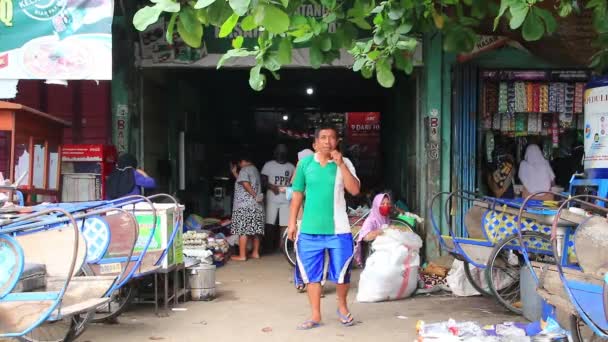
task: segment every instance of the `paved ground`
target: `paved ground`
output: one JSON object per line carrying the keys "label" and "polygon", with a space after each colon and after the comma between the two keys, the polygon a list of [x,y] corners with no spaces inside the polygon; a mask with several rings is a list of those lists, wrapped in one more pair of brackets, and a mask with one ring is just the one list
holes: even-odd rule
{"label": "paved ground", "polygon": [[[92,342],[111,341],[202,341],[207,338],[216,341],[309,341],[322,338],[324,342],[335,341],[413,341],[415,337],[415,325],[417,320],[440,321],[451,317],[460,320],[474,320],[486,324],[522,319],[511,315],[495,304],[493,300],[478,297],[468,298],[456,298],[448,296],[421,296],[400,301],[372,304],[355,303],[356,287],[349,297],[352,312],[360,323],[356,326],[348,328],[340,326],[335,316],[335,296],[333,286],[328,285],[323,303],[324,326],[310,331],[295,331],[296,325],[307,318],[307,303],[305,295],[296,293],[291,282],[291,270],[281,255],[273,255],[258,260],[241,263],[232,262],[217,271],[218,298],[211,302],[189,302],[180,306],[188,311],[172,312],[169,318],[158,318],[154,315],[152,306],[141,305],[122,315],[118,325],[92,325],[79,340]],[[352,278],[359,279],[358,270]]]}

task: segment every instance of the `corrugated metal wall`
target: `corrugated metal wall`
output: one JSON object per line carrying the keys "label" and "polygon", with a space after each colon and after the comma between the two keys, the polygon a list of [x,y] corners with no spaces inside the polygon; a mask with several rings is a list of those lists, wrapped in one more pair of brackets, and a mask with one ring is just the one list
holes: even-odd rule
{"label": "corrugated metal wall", "polygon": [[[475,192],[477,188],[476,180],[477,176],[476,160],[478,132],[477,130],[478,86],[479,79],[477,66],[468,64],[454,67],[453,72],[453,91],[452,96],[453,112],[452,149],[453,153],[452,166],[452,182],[453,190],[463,190]],[[464,228],[464,215],[471,205],[465,201],[456,201],[452,203],[457,218],[453,222],[454,228],[461,236],[465,236],[466,232]]]}
{"label": "corrugated metal wall", "polygon": [[111,142],[111,83],[107,81],[96,82],[92,81],[69,81],[68,86],[54,85],[47,85],[43,81],[27,80],[20,80],[18,87],[18,97],[12,101],[43,111],[72,122],[72,127],[64,130],[64,143],[105,144]]}

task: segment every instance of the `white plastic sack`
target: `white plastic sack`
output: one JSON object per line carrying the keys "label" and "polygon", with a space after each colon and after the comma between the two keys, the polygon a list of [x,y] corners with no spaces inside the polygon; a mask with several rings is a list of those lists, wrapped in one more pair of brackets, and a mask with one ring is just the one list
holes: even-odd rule
{"label": "white plastic sack", "polygon": [[[454,260],[452,267],[447,276],[446,281],[450,289],[454,295],[464,297],[481,295],[478,291],[474,289],[468,280],[465,273],[465,263],[459,260]],[[489,287],[485,273],[485,269],[481,269],[470,265],[471,274],[473,278],[477,280],[476,283],[480,284],[485,289],[489,291]],[[503,289],[512,283],[513,278],[504,273],[496,270],[493,275],[495,284],[498,284],[498,289]]]}
{"label": "white plastic sack", "polygon": [[405,232],[393,229],[386,229],[383,234],[377,237],[372,245],[374,252],[367,260],[364,270],[361,274],[357,296],[357,302],[375,302],[405,298],[411,296],[417,288],[418,272],[420,263],[419,250],[422,246],[422,241],[419,236],[411,232]]}

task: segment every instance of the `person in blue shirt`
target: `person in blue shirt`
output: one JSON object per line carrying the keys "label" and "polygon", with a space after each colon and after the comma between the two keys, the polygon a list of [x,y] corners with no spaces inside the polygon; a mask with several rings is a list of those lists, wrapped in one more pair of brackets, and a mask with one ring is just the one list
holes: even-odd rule
{"label": "person in blue shirt", "polygon": [[108,177],[106,184],[106,195],[107,199],[112,200],[132,195],[142,195],[142,189],[152,189],[156,187],[156,183],[154,179],[146,174],[143,170],[137,168],[137,159],[132,155],[128,153],[123,153],[119,156],[116,168]]}

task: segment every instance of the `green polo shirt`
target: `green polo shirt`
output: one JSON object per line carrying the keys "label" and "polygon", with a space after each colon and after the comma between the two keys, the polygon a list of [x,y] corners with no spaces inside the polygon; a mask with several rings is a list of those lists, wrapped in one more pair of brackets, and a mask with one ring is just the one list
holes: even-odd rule
{"label": "green polo shirt", "polygon": [[[294,181],[292,187],[294,192],[300,192],[305,194],[306,198],[304,205],[304,210],[300,232],[305,234],[328,235],[350,233],[350,227],[346,210],[346,203],[344,195],[344,184],[341,172],[336,164],[332,160],[323,167],[318,161],[315,154],[299,161]],[[354,168],[348,159],[344,159],[345,164],[349,169],[352,175],[356,177]]]}

